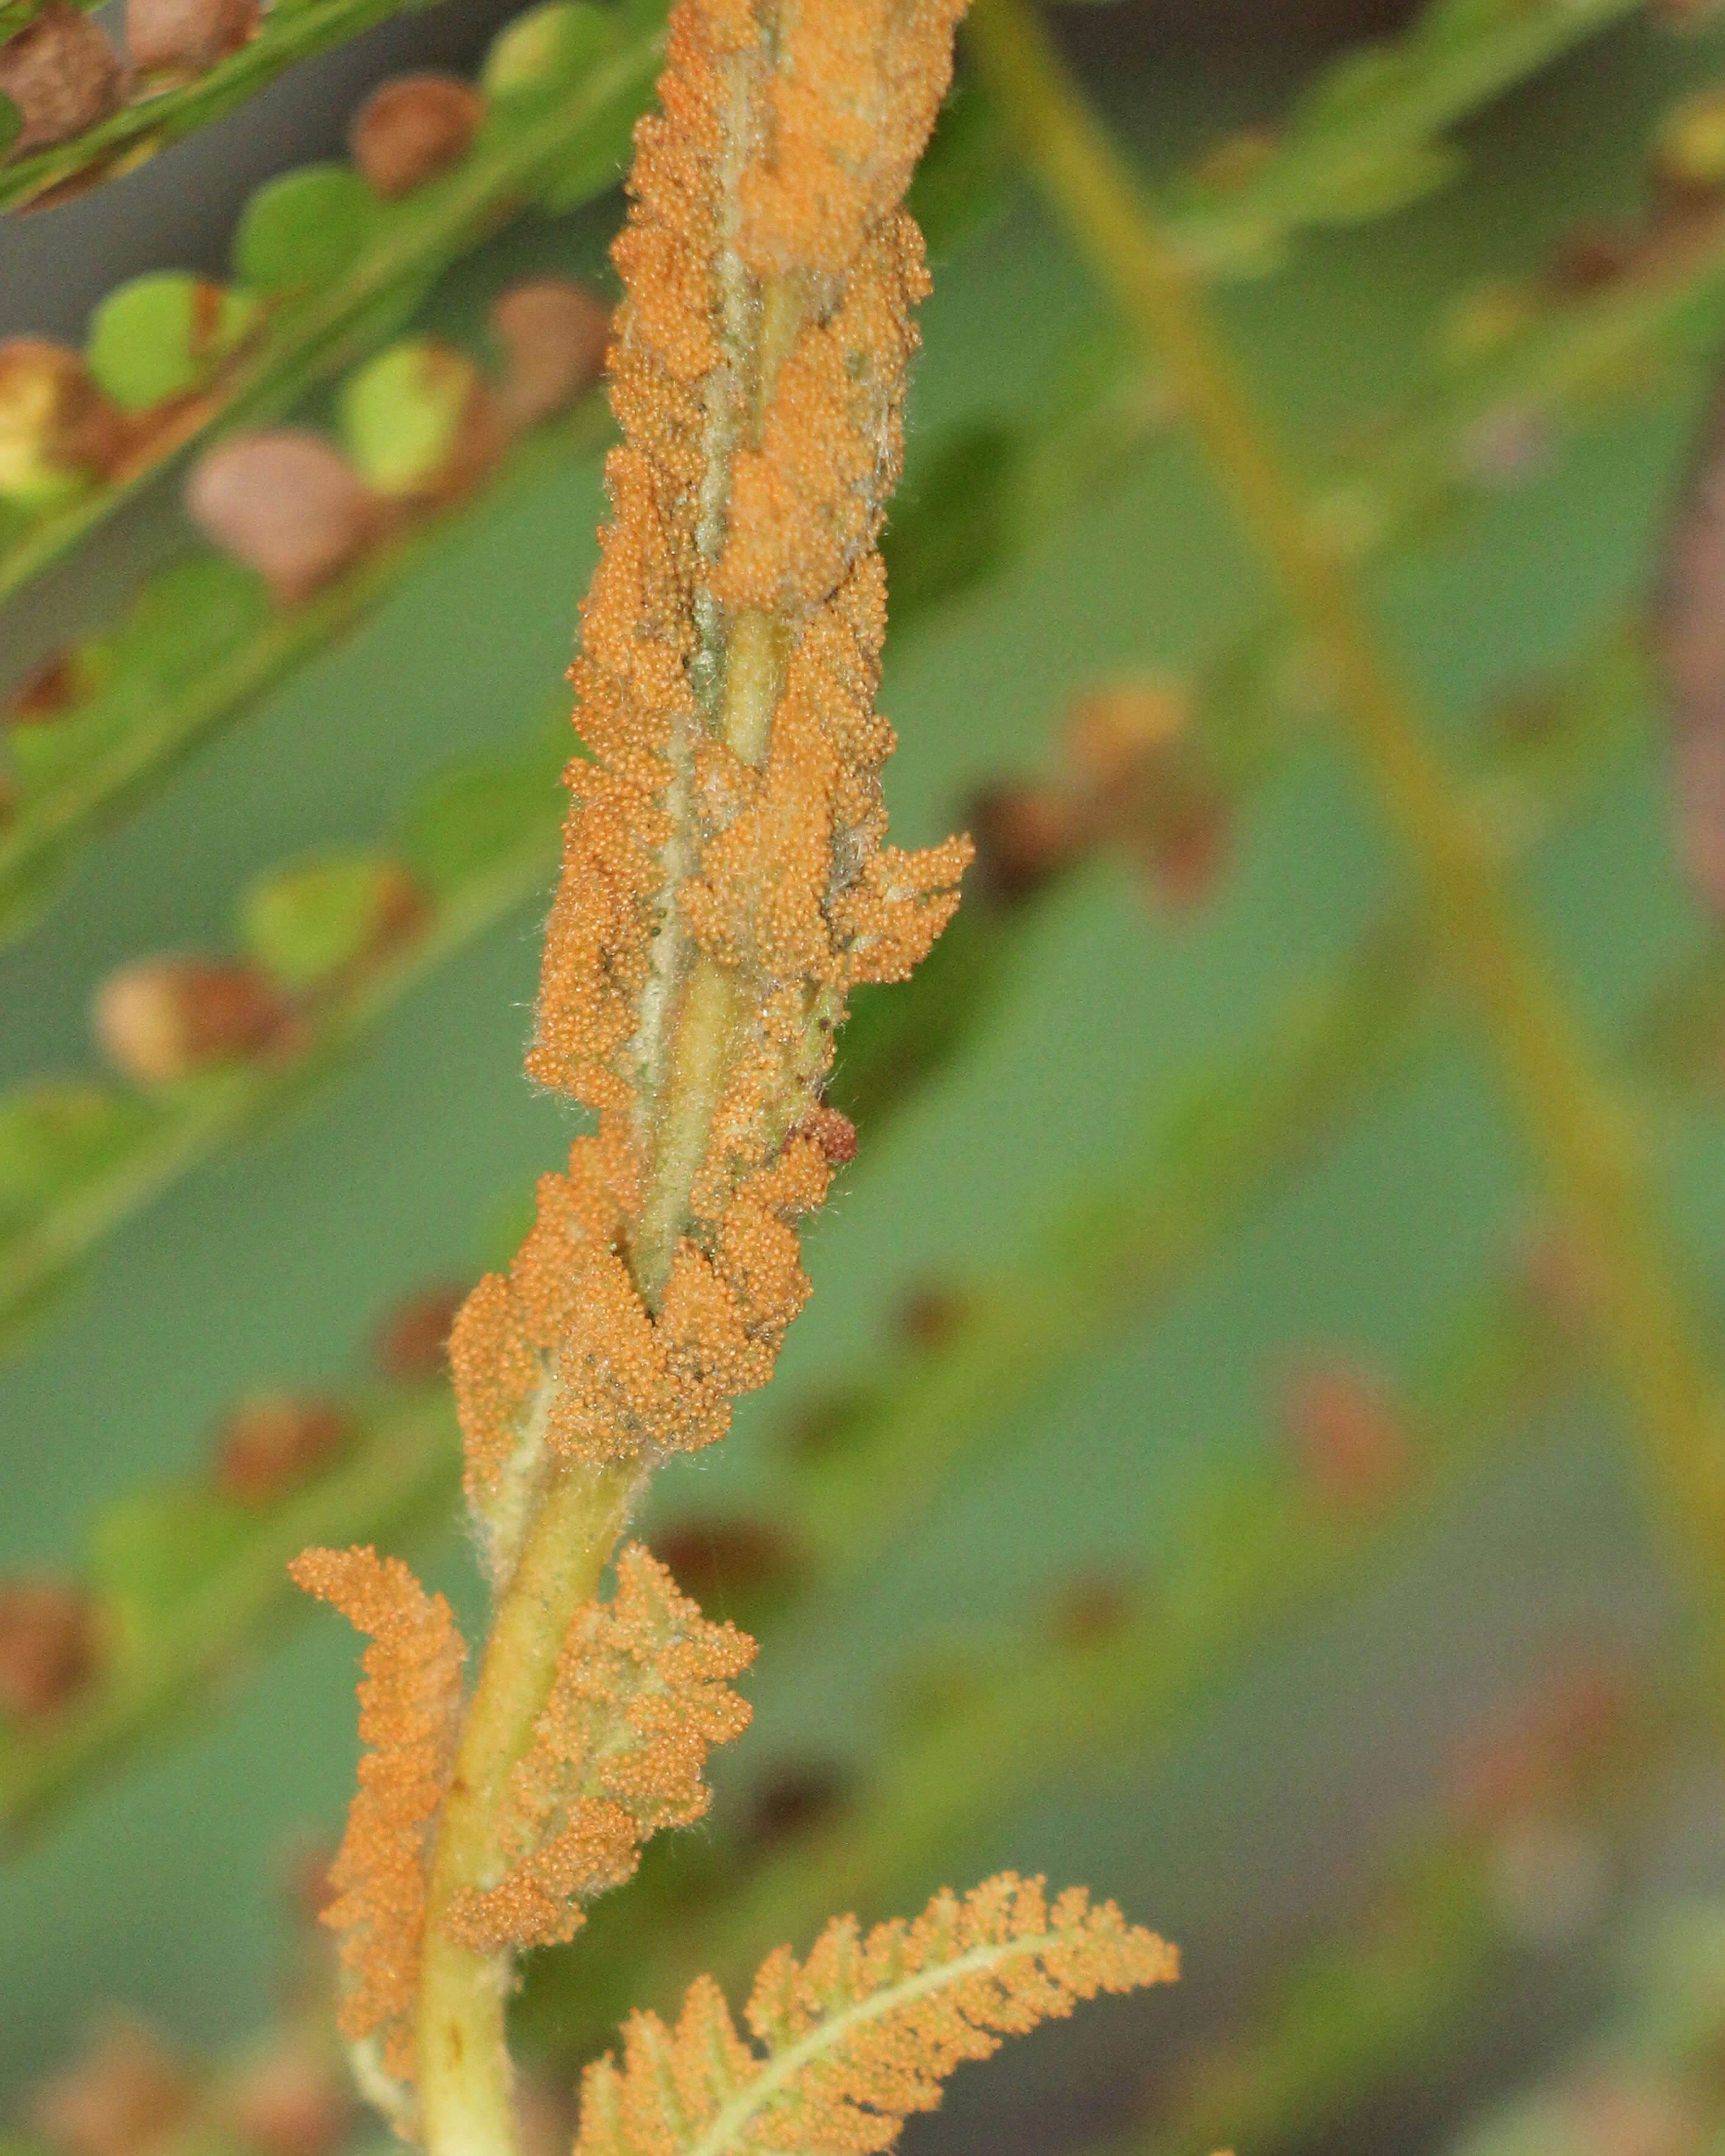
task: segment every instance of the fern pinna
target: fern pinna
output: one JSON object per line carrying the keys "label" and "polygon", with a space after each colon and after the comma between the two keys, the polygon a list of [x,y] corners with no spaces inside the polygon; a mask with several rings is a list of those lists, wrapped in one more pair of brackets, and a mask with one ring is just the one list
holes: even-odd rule
{"label": "fern pinna", "polygon": [[[606,474],[614,516],[583,616],[563,873],[548,929],[531,1075],[593,1111],[598,1127],[540,1186],[536,1221],[508,1273],[480,1283],[451,1342],[470,1499],[494,1594],[494,1625],[465,1702],[448,1611],[371,1552],[307,1553],[295,1575],[373,1633],[362,1732],[373,1739],[339,1865],[348,2034],[366,2086],[403,2130],[448,2156],[515,2146],[503,2014],[516,1951],[574,1933],[585,1898],[629,1876],[644,1836],[701,1811],[706,1748],[739,1732],[747,1712],[728,1689],[752,1644],[705,1620],[643,1550],[624,1553],[608,1602],[598,1592],[618,1539],[656,1461],[723,1436],[735,1397],[766,1382],[785,1328],[808,1295],[793,1222],[820,1203],[855,1137],[820,1096],[851,988],[906,978],[952,916],[970,847],[960,839],[911,855],[886,845],[879,775],[894,736],[874,709],[886,600],[877,538],[901,458],[901,406],[927,275],[919,232],[899,203],[948,83],[958,0],[684,0],[671,16],[659,111],[638,129],[629,220],[614,254],[625,288],[608,362],[622,441]],[[1171,1977],[1169,1951],[1105,1908],[1007,1878],[862,1940],[842,1922],[804,1965],[769,1962],[748,2016],[767,2057],[744,2046],[712,1987],[696,1986],[675,2038],[649,2017],[631,2024],[624,2068],[596,2067],[587,2086],[582,2146],[658,2155],[737,2147],[883,2148],[954,2066],[1086,1996]]]}

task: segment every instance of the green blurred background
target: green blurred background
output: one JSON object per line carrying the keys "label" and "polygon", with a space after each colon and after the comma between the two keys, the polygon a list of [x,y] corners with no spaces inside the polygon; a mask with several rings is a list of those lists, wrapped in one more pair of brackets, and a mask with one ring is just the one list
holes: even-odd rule
{"label": "green blurred background", "polygon": [[[1658,1558],[1616,1404],[1602,1389],[1393,1535],[1348,1592],[1211,1689],[1169,1734],[1052,1760],[1033,1800],[1014,1799],[896,1902],[1009,1865],[1086,1879],[1182,1943],[1178,1998],[1134,2002],[961,2078],[922,2146],[1050,2148],[1086,2142],[1150,2088],[1176,2041],[1222,2023],[1440,1810],[1456,1743],[1574,1653],[1656,1665],[1679,1638],[1681,1595]],[[1486,1052],[1449,1024],[1382,1088],[1317,1161],[1273,1181],[1168,1306],[1044,1389],[968,1458],[890,1553],[796,1629],[777,1634],[748,1683],[756,1720],[716,1766],[720,1820],[789,1765],[866,1778],[924,1691],[1009,1645],[1076,1581],[1129,1578],[1153,1596],[1183,1502],[1226,1465],[1285,1443],[1274,1412],[1290,1368],[1338,1353],[1394,1378],[1545,1218],[1537,1177],[1501,1109]],[[375,1317],[427,1281],[459,1280],[506,1248],[530,1183],[572,1127],[521,1075],[542,901],[459,957],[413,995],[336,1081],[261,1136],[199,1169],[111,1238],[0,1377],[0,1568],[74,1563],[92,1516],[119,1491],[194,1467],[224,1406],[259,1383],[336,1386],[360,1366]],[[909,1298],[1006,1265],[1074,1194],[1100,1180],[1199,1069],[1249,1052],[1405,886],[1338,749],[1315,726],[1232,819],[1225,866],[1198,901],[1170,906],[1114,859],[1090,864],[1039,915],[978,1039],[865,1149],[806,1240],[814,1291],[769,1396],[745,1402],[721,1450],[672,1465],[655,1503],[664,1515],[747,1512],[773,1495],[774,1435],[800,1408],[868,1373]],[[205,748],[81,860],[39,924],[0,953],[0,1086],[89,1063],[87,1000],[95,982],[138,951],[221,944],[236,893],[262,864],[333,844],[365,844],[454,752],[503,740],[556,696],[603,511],[595,457],[486,506],[357,631]],[[244,1653],[217,1712],[165,1735],[141,1763],[85,1796],[0,1869],[0,2087],[61,2061],[105,2003],[136,2009],[198,2047],[237,2041],[268,2012],[280,1961],[280,1853],[308,1827],[328,1830],[346,1802],[355,1757],[352,1642],[332,1622],[292,1629],[275,1651]],[[1634,210],[1659,116],[1725,67],[1725,33],[1687,38],[1637,17],[1465,125],[1466,172],[1453,186],[1378,223],[1306,237],[1274,280],[1223,289],[1222,316],[1296,458],[1314,467],[1427,367],[1446,304],[1539,258],[1579,220]],[[1171,434],[999,576],[890,639],[883,705],[902,742],[887,776],[896,837],[939,837],[980,784],[1049,762],[1060,712],[1076,690],[1117,673],[1195,665],[1263,606],[1266,588],[1194,451]],[[1406,676],[1464,750],[1506,688],[1564,660],[1646,590],[1706,383],[1693,366],[1651,366],[1602,425],[1512,486],[1399,549],[1369,581]],[[1725,1826],[1711,1770],[1693,1763],[1639,1812],[1574,1935],[1486,1995],[1430,2063],[1363,2097],[1323,2145],[1398,2149],[1446,2146],[1473,2106],[1560,2051],[1607,1994],[1624,1913],[1653,1891],[1725,1892]],[[159,259],[192,260],[234,196],[224,160],[314,154],[331,101],[429,49],[477,54],[478,16],[434,9],[269,95],[133,181],[0,232],[5,328],[78,329],[63,310],[100,230],[110,275]],[[1034,413],[1102,301],[1042,208],[1018,182],[936,261],[907,448],[908,488],[953,424]],[[1568,994],[1603,1047],[1709,931],[1672,863],[1663,749],[1653,735],[1544,848],[1525,883]],[[1068,10],[1064,40],[1153,174],[1282,107],[1299,82],[1363,27],[1294,8]],[[181,542],[171,483],[0,616],[6,678],[102,619],[146,566]],[[1717,1102],[1693,1092],[1647,1100],[1642,1131],[1711,1337],[1719,1336],[1725,1150]],[[598,270],[619,198],[565,219],[529,218],[444,280],[426,319],[465,331],[501,280],[531,269]],[[474,1569],[454,1533],[412,1553],[470,1613]],[[188,238],[170,259],[127,204],[146,182]]]}

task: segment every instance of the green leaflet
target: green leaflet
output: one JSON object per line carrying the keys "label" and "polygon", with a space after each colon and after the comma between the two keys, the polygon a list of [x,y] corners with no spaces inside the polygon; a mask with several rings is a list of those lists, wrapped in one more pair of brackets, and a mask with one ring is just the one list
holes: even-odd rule
{"label": "green leaflet", "polygon": [[373,491],[386,495],[411,495],[434,485],[449,463],[480,377],[472,362],[434,339],[406,340],[382,350],[344,382],[338,398],[339,430],[351,464]]}
{"label": "green leaflet", "polygon": [[303,994],[324,987],[378,951],[392,932],[392,917],[403,901],[405,880],[398,866],[385,858],[354,853],[331,855],[270,873],[250,886],[240,905],[239,930],[241,946],[280,986]]}
{"label": "green leaflet", "polygon": [[1165,219],[1170,238],[1194,267],[1220,276],[1253,277],[1271,274],[1286,259],[1286,244],[1301,228],[1389,214],[1441,185],[1457,167],[1442,138],[1445,130],[1569,49],[1635,13],[1640,0],[1432,0],[1420,18],[1399,40],[1351,49],[1309,86],[1273,137],[1242,145],[1251,154],[1231,158],[1226,146],[1173,184],[1166,195]]}
{"label": "green leaflet", "polygon": [[206,388],[258,322],[258,301],[243,291],[219,290],[187,273],[161,272],[132,280],[116,289],[98,306],[91,318],[88,348],[90,368],[100,388],[125,411],[141,412]]}
{"label": "green leaflet", "polygon": [[101,1516],[90,1540],[88,1584],[121,1633],[126,1651],[136,1652],[158,1635],[176,1609],[244,1548],[253,1527],[245,1510],[206,1490],[189,1487],[138,1494],[122,1499]]}
{"label": "green leaflet", "polygon": [[1400,211],[1451,182],[1461,168],[1461,155],[1449,144],[1417,144],[1386,156],[1338,166],[1310,193],[1311,213],[1316,223],[1343,225],[1367,221]]}
{"label": "green leaflet", "polygon": [[372,237],[378,208],[377,200],[355,172],[346,166],[325,163],[290,172],[257,191],[248,202],[234,239],[233,258],[235,271],[244,283],[261,291],[283,295],[311,293],[347,275],[362,257]]}
{"label": "green leaflet", "polygon": [[59,1190],[100,1173],[116,1163],[151,1126],[149,1110],[92,1083],[64,1081],[36,1082],[0,1101],[0,1232],[35,1218]]}

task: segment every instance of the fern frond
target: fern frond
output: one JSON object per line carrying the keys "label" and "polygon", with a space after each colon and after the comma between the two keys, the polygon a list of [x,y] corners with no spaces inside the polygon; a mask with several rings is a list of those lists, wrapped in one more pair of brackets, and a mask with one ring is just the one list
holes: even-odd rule
{"label": "fern frond", "polygon": [[371,1749],[362,1758],[344,1838],[329,1877],[338,1893],[321,1919],[341,1935],[341,1956],[348,1981],[338,2017],[342,2033],[352,2045],[376,2041],[381,2073],[390,2083],[408,2084],[415,2071],[413,2013],[425,1914],[425,1859],[430,1826],[442,1800],[459,1725],[465,1646],[442,1595],[427,1596],[404,1563],[365,1548],[305,1550],[288,1568],[296,1585],[331,1604],[373,1640],[363,1656],[358,1733]]}
{"label": "fern frond", "polygon": [[1523,80],[1638,12],[1644,0],[1429,0],[1416,20],[1400,37],[1351,49],[1307,85],[1281,128],[1220,144],[1177,185],[1169,205],[1170,238],[1194,270],[1231,277],[1259,275],[1281,266],[1287,244],[1301,228],[1355,223],[1391,213],[1435,190],[1455,174],[1462,162],[1444,131]]}
{"label": "fern frond", "polygon": [[831,1163],[801,1124],[814,1107],[851,988],[906,977],[951,916],[969,848],[958,839],[913,855],[886,846],[879,775],[894,736],[874,710],[886,611],[878,537],[902,458],[901,407],[926,272],[916,227],[896,203],[947,85],[957,0],[844,0],[779,20],[706,0],[685,0],[672,15],[660,111],[639,129],[629,223],[613,251],[625,288],[610,372],[624,440],[606,467],[613,510],[572,672],[585,760],[572,763],[563,872],[548,927],[531,1075],[598,1111],[601,1127],[541,1188],[541,1225],[511,1270],[476,1290],[452,1342],[474,1502],[499,1580],[514,1562],[521,1480],[544,1456],[598,1464],[705,1445],[724,1434],[735,1395],[761,1385],[807,1292],[793,1221],[822,1202]]}
{"label": "fern frond", "polygon": [[[190,449],[243,421],[268,421],[396,334],[444,269],[531,206],[570,208],[613,185],[624,131],[645,101],[663,36],[649,6],[641,11],[582,11],[588,35],[571,59],[560,53],[520,96],[499,99],[490,121],[461,162],[407,196],[372,204],[360,225],[357,249],[332,272],[326,266],[267,293],[242,342],[193,394],[172,398],[139,414],[131,449],[106,480],[27,516],[0,516],[0,597],[9,596],[61,557]],[[271,182],[266,194],[318,173],[311,168]]]}
{"label": "fern frond", "polygon": [[57,657],[59,678],[70,685],[69,698],[33,729],[33,742],[10,734],[8,812],[0,818],[0,944],[24,930],[50,897],[54,880],[102,830],[165,783],[181,762],[373,613],[404,583],[468,534],[478,521],[570,459],[594,453],[607,421],[601,398],[524,437],[489,485],[429,516],[294,608],[271,608],[254,574],[206,551],[189,553],[145,581],[119,620]]}
{"label": "fern frond", "polygon": [[741,2156],[795,2149],[810,2156],[866,2156],[892,2146],[909,2115],[937,2107],[942,2083],[961,2063],[991,2057],[1005,2038],[1070,2013],[1077,2001],[1176,1979],[1178,1954],[1153,1933],[1126,1924],[1112,1902],[1093,1907],[1083,1888],[1066,1889],[1050,1907],[1038,1881],[1007,1873],[958,1897],[943,1891],[915,1921],[883,1923],[863,1936],[854,1917],[834,1920],[803,1964],[781,1948],[761,1969],[745,2013],[759,2050],[741,2037],[717,1984],[701,1978],[690,1989],[675,2032],[652,2013],[636,2014],[627,2026],[623,2066],[608,2056],[585,2072],[576,2156]]}
{"label": "fern frond", "polygon": [[[1401,1560],[1440,1508],[1479,1479],[1517,1474],[1582,1377],[1570,1339],[1536,1305],[1516,1273],[1448,1311],[1430,1356],[1408,1373],[1404,1389],[1413,1442],[1404,1481],[1376,1505],[1343,1512],[1321,1502],[1276,1448],[1204,1476],[1181,1496],[1173,1545],[1158,1558],[1153,1599],[1127,1599],[1118,1623],[1087,1640],[1060,1635],[1045,1621],[1009,1641],[988,1668],[968,1667],[963,1700],[899,1736],[880,1772],[850,1804],[721,1880],[644,1938],[622,1902],[605,1936],[584,1943],[585,1958],[603,1958],[620,1996],[675,1997],[703,1965],[728,1984],[742,1979],[772,1941],[811,1922],[834,1902],[888,1903],[910,1880],[947,1865],[990,1818],[1029,1798],[1061,1761],[1158,1758],[1274,1643],[1350,1602]],[[551,1958],[530,1974],[523,2016],[528,2041],[596,2046],[605,2041],[580,1964]]]}
{"label": "fern frond", "polygon": [[0,210],[17,210],[54,189],[75,182],[82,187],[131,170],[156,152],[234,110],[299,61],[345,42],[417,0],[304,0],[300,6],[274,6],[264,12],[253,36],[238,49],[187,80],[168,85],[147,81],[121,107],[74,136],[26,157],[0,162]]}
{"label": "fern frond", "polygon": [[640,1543],[620,1553],[614,1599],[586,1604],[572,1625],[528,1751],[515,1767],[499,1837],[514,1860],[502,1880],[485,1890],[465,1889],[454,1898],[444,1920],[451,1934],[480,1953],[567,1941],[583,1922],[583,1902],[632,1876],[643,1841],[661,1829],[692,1823],[706,1811],[711,1794],[702,1777],[707,1749],[740,1735],[750,1719],[749,1707],[726,1685],[752,1661],[755,1643],[731,1624],[711,1624]]}

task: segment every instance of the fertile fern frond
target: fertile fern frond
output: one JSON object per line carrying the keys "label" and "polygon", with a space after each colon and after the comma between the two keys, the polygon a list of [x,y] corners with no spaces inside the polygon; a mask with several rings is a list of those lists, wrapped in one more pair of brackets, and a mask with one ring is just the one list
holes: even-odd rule
{"label": "fertile fern frond", "polygon": [[643,1840],[661,1828],[692,1823],[706,1811],[711,1794],[701,1777],[708,1748],[741,1734],[752,1711],[726,1684],[752,1661],[755,1643],[731,1624],[711,1624],[641,1544],[631,1544],[620,1554],[614,1600],[587,1604],[572,1625],[529,1749],[514,1769],[502,1838],[516,1859],[495,1886],[458,1895],[446,1915],[449,1931],[479,1953],[567,1941],[583,1921],[581,1902],[633,1876]]}
{"label": "fertile fern frond", "polygon": [[[726,1685],[753,1660],[754,1642],[731,1625],[709,1622],[639,1543],[620,1553],[614,1597],[582,1604],[571,1624],[528,1749],[513,1769],[497,1836],[507,1867],[484,1887],[464,1888],[441,1915],[448,1936],[481,1954],[569,1939],[583,1920],[582,1903],[633,1875],[642,1841],[656,1830],[699,1819],[710,1800],[702,1775],[708,1749],[746,1728],[751,1710]],[[417,2064],[413,2017],[426,1935],[429,1840],[450,1781],[461,1715],[464,1645],[442,1596],[428,1596],[403,1563],[359,1549],[305,1551],[289,1569],[297,1585],[332,1604],[374,1640],[365,1655],[359,1732],[369,1746],[331,1879],[339,1892],[322,1920],[339,1933],[347,1982],[340,2021],[373,2097],[405,2122]]]}
{"label": "fertile fern frond", "polygon": [[403,1562],[367,1548],[307,1550],[289,1567],[295,1584],[335,1607],[373,1640],[364,1654],[358,1731],[371,1749],[362,1758],[344,1838],[329,1876],[338,1893],[322,1919],[341,1936],[341,1956],[348,1980],[339,2015],[342,2034],[355,2046],[380,2036],[382,2074],[393,2084],[410,2082],[414,2066],[413,2014],[425,1911],[425,1857],[430,1829],[444,1794],[459,1724],[465,1646],[444,1597],[427,1594]]}
{"label": "fertile fern frond", "polygon": [[991,2057],[1005,2036],[1024,2033],[1102,1991],[1122,1993],[1178,1977],[1177,1952],[1148,1931],[1127,1925],[1111,1902],[1092,1907],[1083,1888],[1068,1888],[1049,1907],[1040,1881],[1004,1873],[959,1897],[942,1890],[916,1920],[885,1922],[863,1936],[854,1917],[829,1923],[803,1964],[781,1948],[761,1967],[745,2015],[759,2049],[741,2036],[717,1984],[704,1977],[691,1987],[675,2031],[652,2013],[636,2013],[626,2028],[623,2066],[608,2055],[586,2071],[576,2156],[757,2156],[794,2150],[801,2156],[868,2156],[892,2146],[909,2115],[938,2107],[942,2084],[961,2063]]}

